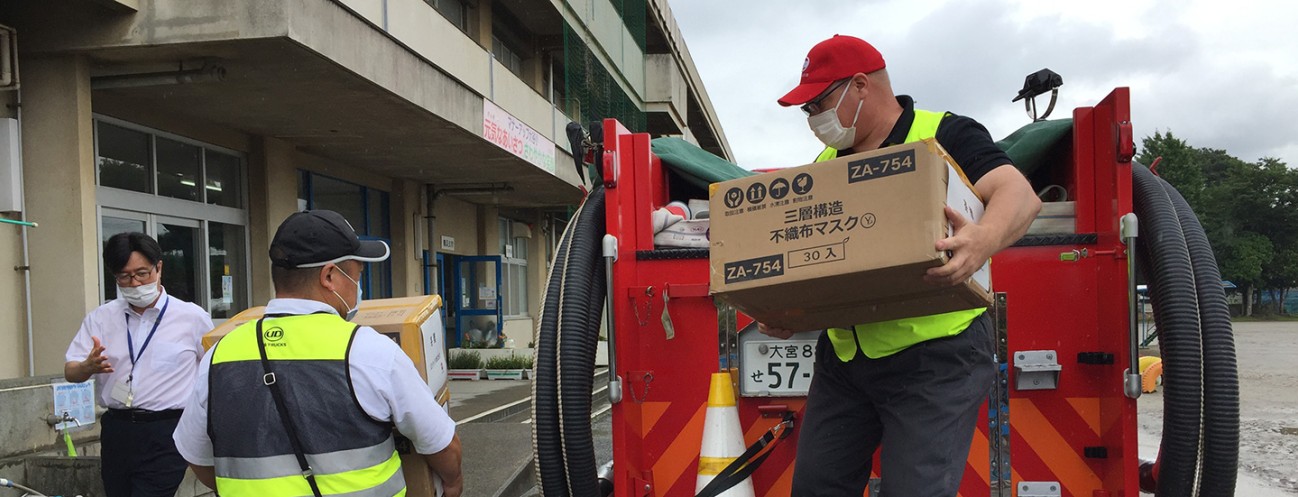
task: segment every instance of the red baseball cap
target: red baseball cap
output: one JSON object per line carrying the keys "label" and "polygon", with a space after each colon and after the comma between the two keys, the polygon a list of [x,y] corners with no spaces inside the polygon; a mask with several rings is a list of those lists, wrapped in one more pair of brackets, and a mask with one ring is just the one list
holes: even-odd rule
{"label": "red baseball cap", "polygon": [[843,35],[835,35],[830,38],[815,45],[809,52],[804,62],[800,84],[783,97],[778,100],[779,104],[786,107],[804,104],[822,93],[834,82],[861,73],[868,74],[887,67],[879,51],[869,43],[856,37]]}

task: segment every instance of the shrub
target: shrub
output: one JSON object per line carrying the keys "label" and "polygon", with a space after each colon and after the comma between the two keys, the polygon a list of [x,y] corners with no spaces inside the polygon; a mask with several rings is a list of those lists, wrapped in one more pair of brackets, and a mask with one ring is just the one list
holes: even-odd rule
{"label": "shrub", "polygon": [[532,356],[520,356],[512,354],[507,356],[495,356],[487,359],[485,365],[486,369],[531,369],[533,361]]}
{"label": "shrub", "polygon": [[483,360],[479,352],[471,350],[453,350],[448,357],[448,369],[483,369]]}
{"label": "shrub", "polygon": [[517,364],[517,369],[533,369],[533,356],[530,354],[523,356],[516,356]]}

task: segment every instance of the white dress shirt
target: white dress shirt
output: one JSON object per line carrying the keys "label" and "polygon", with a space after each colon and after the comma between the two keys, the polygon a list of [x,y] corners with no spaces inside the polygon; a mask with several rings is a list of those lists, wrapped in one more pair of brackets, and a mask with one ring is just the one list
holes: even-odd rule
{"label": "white dress shirt", "polygon": [[[348,364],[356,398],[364,412],[375,420],[393,423],[401,433],[412,441],[416,452],[427,455],[439,452],[449,445],[455,433],[455,423],[436,401],[435,394],[421,377],[412,362],[394,341],[380,334],[370,327],[362,326],[357,331],[348,356]],[[214,466],[213,446],[208,433],[209,372],[213,353],[210,349],[202,359],[192,396],[174,434],[177,450],[189,463],[202,466]],[[330,306],[319,301],[294,299],[272,299],[267,306],[264,313],[299,315],[321,312],[338,313]],[[299,427],[308,431],[312,427]]]}
{"label": "white dress shirt", "polygon": [[[123,402],[112,398],[113,386],[131,379],[133,398],[132,408],[154,411],[183,408],[189,400],[202,351],[201,336],[213,329],[210,315],[198,305],[168,296],[164,289],[153,307],[145,309],[143,313],[136,313],[123,298],[110,301],[88,313],[66,352],[65,362],[84,361],[94,346],[92,337],[98,337],[114,372],[93,374],[96,392],[102,406],[117,409],[128,408]],[[127,332],[138,359],[133,366],[129,351]],[[157,330],[151,340],[147,338],[157,323]]]}

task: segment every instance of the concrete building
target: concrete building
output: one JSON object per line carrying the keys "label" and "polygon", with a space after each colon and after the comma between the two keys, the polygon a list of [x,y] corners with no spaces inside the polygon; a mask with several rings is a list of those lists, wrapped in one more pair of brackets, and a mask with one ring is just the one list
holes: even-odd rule
{"label": "concrete building", "polygon": [[656,135],[683,135],[725,157],[728,149],[665,2],[642,2],[638,29],[621,1],[487,0],[101,1],[64,2],[9,2],[0,15],[17,50],[15,89],[5,91],[9,148],[20,152],[21,171],[10,161],[3,165],[22,196],[5,208],[7,217],[39,222],[41,227],[27,230],[28,265],[23,263],[22,229],[7,225],[0,234],[3,267],[29,266],[34,364],[27,364],[25,271],[6,272],[0,280],[0,378],[61,372],[63,350],[85,311],[115,295],[100,262],[100,244],[108,235],[125,230],[146,231],[161,240],[167,252],[165,286],[175,295],[207,307],[218,320],[271,297],[266,247],[280,219],[301,208],[330,208],[344,213],[361,234],[389,241],[395,251],[390,263],[367,270],[366,295],[380,297],[453,291],[454,257],[503,256],[500,296],[505,327],[529,330],[545,265],[556,229],[582,192],[563,126],[610,116]]}
{"label": "concrete building", "polygon": [[[7,412],[13,404],[2,380],[37,386],[50,383],[27,376],[61,375],[64,351],[86,312],[116,293],[101,263],[101,241],[120,231],[142,231],[157,237],[164,248],[164,285],[171,294],[208,308],[216,322],[272,297],[267,248],[278,222],[297,209],[326,208],[339,211],[366,237],[388,241],[394,252],[389,262],[368,266],[364,283],[366,298],[442,293],[455,340],[503,335],[522,348],[530,341],[547,261],[582,186],[564,130],[567,123],[616,117],[634,130],[684,137],[725,158],[730,149],[665,0],[71,0],[1,3],[0,219],[40,223],[35,229],[0,222],[0,397]],[[55,441],[48,431],[22,438],[0,429],[0,446],[32,451]]]}

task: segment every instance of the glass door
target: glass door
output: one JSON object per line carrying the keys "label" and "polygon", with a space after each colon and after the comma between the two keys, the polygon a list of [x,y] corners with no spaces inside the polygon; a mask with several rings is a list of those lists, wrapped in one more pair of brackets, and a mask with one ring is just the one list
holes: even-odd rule
{"label": "glass door", "polygon": [[[154,238],[160,244],[163,267],[161,283],[169,295],[196,304],[208,310],[214,319],[225,319],[248,307],[247,254],[247,243],[244,226],[104,207],[100,212],[100,237],[103,242],[115,234],[127,232],[142,232]],[[116,298],[116,284],[104,270],[103,294],[106,301]]]}
{"label": "glass door", "polygon": [[502,277],[500,256],[468,256],[457,258],[455,265],[455,279],[456,283],[455,298],[457,327],[456,345],[463,347],[494,348],[502,347],[503,315],[500,290]]}
{"label": "glass door", "polygon": [[244,226],[207,221],[207,273],[209,278],[207,287],[210,305],[209,309],[214,319],[228,319],[238,312],[248,307],[248,298],[245,290],[248,284],[247,253]]}
{"label": "glass door", "polygon": [[207,301],[199,283],[199,275],[203,274],[200,265],[202,261],[200,254],[204,253],[199,222],[194,220],[155,216],[154,235],[162,250],[163,272],[162,283],[168,294],[181,300],[202,304]]}
{"label": "glass door", "polygon": [[[102,245],[112,236],[120,233],[135,232],[148,233],[148,221],[147,214],[128,211],[123,211],[105,208],[102,212],[99,255],[102,262]],[[102,285],[104,301],[112,300],[117,298],[117,287],[115,281],[106,268],[102,276],[103,281]]]}

